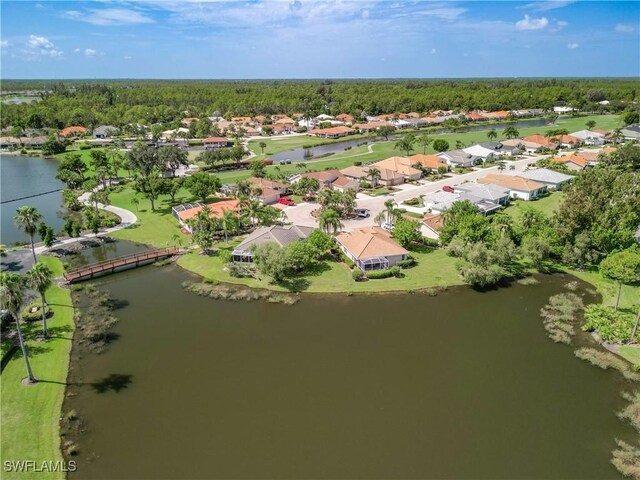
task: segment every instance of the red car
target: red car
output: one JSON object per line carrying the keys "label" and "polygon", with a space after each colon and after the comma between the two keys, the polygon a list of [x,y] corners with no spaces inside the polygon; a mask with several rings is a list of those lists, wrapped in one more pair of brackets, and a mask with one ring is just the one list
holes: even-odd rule
{"label": "red car", "polygon": [[454,188],[450,186],[443,186],[442,189],[443,191],[451,193],[454,193]]}
{"label": "red car", "polygon": [[279,198],[278,203],[288,206],[294,206],[295,204],[294,202],[287,197],[286,196],[282,196],[284,197]]}

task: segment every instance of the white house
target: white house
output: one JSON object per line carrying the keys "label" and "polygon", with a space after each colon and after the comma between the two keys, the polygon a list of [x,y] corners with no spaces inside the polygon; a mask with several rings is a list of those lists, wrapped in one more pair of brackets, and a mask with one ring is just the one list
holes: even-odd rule
{"label": "white house", "polygon": [[479,178],[476,182],[483,184],[494,184],[509,189],[510,195],[513,198],[519,198],[525,200],[532,200],[538,197],[547,191],[547,186],[539,182],[516,176],[501,174],[489,174],[484,177]]}
{"label": "white house", "polygon": [[543,168],[538,168],[520,172],[509,171],[504,173],[507,175],[517,176],[523,178],[535,181],[545,185],[552,190],[561,190],[564,185],[572,181],[576,177],[549,169]]}
{"label": "white house", "polygon": [[603,145],[605,142],[605,135],[601,133],[588,130],[581,130],[576,132],[571,133],[570,135],[580,139],[584,144],[589,145]]}
{"label": "white house", "polygon": [[565,113],[569,113],[574,111],[578,111],[578,109],[572,107],[564,106],[554,106],[553,110],[555,114],[556,113],[560,114]]}
{"label": "white house", "polygon": [[495,151],[480,145],[476,144],[466,148],[462,149],[465,152],[473,156],[481,158],[485,162],[490,162],[495,160],[498,158],[498,154]]}

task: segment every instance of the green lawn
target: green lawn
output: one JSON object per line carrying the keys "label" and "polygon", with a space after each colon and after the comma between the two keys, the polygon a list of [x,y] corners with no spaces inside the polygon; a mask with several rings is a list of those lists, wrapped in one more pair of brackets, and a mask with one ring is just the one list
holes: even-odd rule
{"label": "green lawn", "polygon": [[565,193],[561,191],[559,192],[552,192],[547,196],[537,200],[528,201],[520,200],[512,200],[507,208],[504,209],[504,212],[512,216],[514,219],[519,217],[522,211],[522,208],[530,206],[541,210],[545,215],[550,216],[557,210],[564,199]]}
{"label": "green lawn", "polygon": [[[113,233],[112,237],[151,245],[157,247],[165,247],[169,245],[175,245],[174,234],[182,238],[185,245],[190,242],[189,237],[181,233],[179,223],[171,213],[172,204],[168,195],[162,195],[156,202],[156,211],[152,213],[150,202],[146,199],[138,195],[140,202],[137,209],[131,202],[136,193],[133,189],[127,187],[120,192],[115,192],[110,195],[111,204],[131,211],[138,217],[138,222],[130,228],[124,229]],[[196,201],[186,189],[182,189],[176,196],[176,204]]]}
{"label": "green lawn", "polygon": [[[350,270],[342,264],[333,261],[327,262],[320,268],[304,277],[293,279],[291,283],[297,285],[308,282],[302,289],[307,292],[321,293],[336,292],[376,292],[418,290],[433,287],[442,287],[463,284],[455,268],[453,259],[447,256],[444,250],[434,250],[427,253],[411,253],[418,261],[418,265],[410,269],[404,270],[405,278],[393,278],[355,282],[352,278]],[[233,278],[223,269],[224,263],[219,255],[204,256],[194,252],[182,256],[178,261],[178,265],[209,280],[239,284],[257,288],[267,288],[279,291],[287,291],[283,286],[270,284],[267,277],[258,279],[248,278]],[[222,249],[232,249],[239,241],[234,241],[227,246],[221,245]]]}
{"label": "green lawn", "polygon": [[[55,313],[48,321],[49,329],[54,338],[45,343],[32,340],[33,335],[41,332],[41,322],[35,322],[24,327],[28,342],[29,353],[34,374],[41,381],[36,384],[26,387],[21,384],[21,379],[26,376],[24,361],[20,351],[15,354],[2,373],[1,446],[1,459],[3,463],[9,460],[34,460],[38,462],[62,460],[60,449],[60,434],[59,421],[65,390],[74,325],[70,291],[55,285],[47,291],[47,300]],[[54,272],[56,276],[62,275],[62,262],[52,257],[40,257]],[[2,479],[25,479],[36,478],[33,473],[11,473],[4,471]],[[38,473],[37,479],[65,479],[65,473]]]}
{"label": "green lawn", "polygon": [[619,354],[632,363],[637,366],[640,366],[640,347],[634,346],[622,346],[619,350]]}

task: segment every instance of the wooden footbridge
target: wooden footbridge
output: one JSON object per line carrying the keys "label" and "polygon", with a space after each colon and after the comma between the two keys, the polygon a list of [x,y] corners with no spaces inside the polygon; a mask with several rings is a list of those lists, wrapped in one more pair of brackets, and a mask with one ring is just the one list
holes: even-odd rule
{"label": "wooden footbridge", "polygon": [[65,283],[69,284],[93,278],[94,276],[110,274],[127,269],[133,268],[165,258],[180,254],[180,249],[176,247],[170,247],[161,249],[151,250],[143,252],[119,257],[86,266],[70,271],[64,275]]}

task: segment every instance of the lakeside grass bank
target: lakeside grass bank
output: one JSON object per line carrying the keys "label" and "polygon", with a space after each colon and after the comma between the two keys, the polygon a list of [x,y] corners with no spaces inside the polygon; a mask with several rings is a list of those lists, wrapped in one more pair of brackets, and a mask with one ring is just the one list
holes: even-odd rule
{"label": "lakeside grass bank", "polygon": [[[16,352],[8,363],[1,376],[2,409],[1,416],[1,461],[35,460],[40,463],[44,461],[62,461],[60,427],[61,409],[65,393],[70,354],[74,329],[73,310],[70,291],[55,284],[47,290],[46,298],[54,313],[48,321],[49,332],[53,336],[48,342],[35,341],[34,336],[41,332],[41,322],[35,322],[24,326],[31,363],[35,376],[40,380],[37,384],[30,386],[23,386],[20,380],[26,376],[24,360],[21,351]],[[35,477],[33,472],[25,472],[21,473],[4,471],[1,478],[8,480],[41,479],[65,479],[67,474],[61,472],[41,472]],[[41,256],[40,260],[51,268],[57,278],[63,274],[62,262],[56,258]]]}

